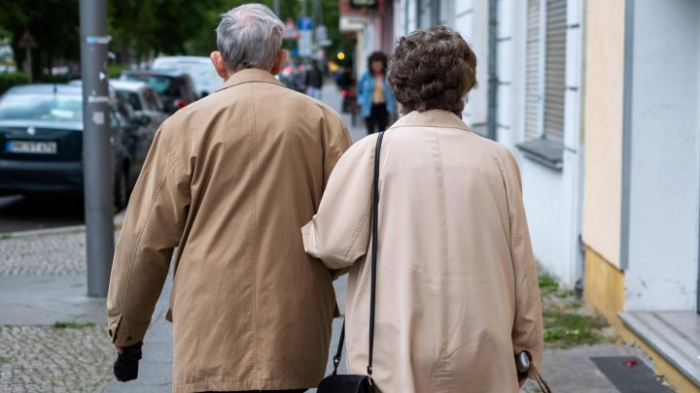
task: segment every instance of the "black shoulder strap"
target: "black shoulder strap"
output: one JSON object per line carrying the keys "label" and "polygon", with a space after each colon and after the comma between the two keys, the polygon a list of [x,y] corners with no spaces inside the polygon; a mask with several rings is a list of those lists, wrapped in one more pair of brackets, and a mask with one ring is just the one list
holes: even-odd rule
{"label": "black shoulder strap", "polygon": [[[372,227],[372,255],[371,278],[370,310],[369,343],[369,354],[367,372],[370,377],[372,376],[373,353],[374,343],[375,309],[376,285],[377,256],[378,236],[378,217],[379,195],[379,184],[380,158],[381,148],[384,132],[379,132],[375,150],[375,159],[373,189]],[[336,375],[341,360],[345,334],[345,321],[344,321],[336,354],[334,357],[334,370],[332,375]]]}
{"label": "black shoulder strap", "polygon": [[379,200],[379,185],[380,163],[380,156],[382,143],[384,132],[379,132],[376,145],[375,152],[374,178],[373,185],[373,200],[372,223],[372,255],[371,278],[370,320],[369,333],[369,354],[367,371],[369,376],[372,377],[373,352],[374,344],[376,289],[377,261],[378,239],[378,222]]}

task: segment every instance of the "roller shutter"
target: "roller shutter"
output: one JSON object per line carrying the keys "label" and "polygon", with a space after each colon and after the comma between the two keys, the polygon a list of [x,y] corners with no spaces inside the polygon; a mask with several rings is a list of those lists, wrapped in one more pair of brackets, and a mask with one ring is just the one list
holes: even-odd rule
{"label": "roller shutter", "polygon": [[567,7],[566,0],[547,0],[547,16],[545,87],[544,132],[547,139],[562,141],[564,129],[564,110],[566,83],[566,19]]}
{"label": "roller shutter", "polygon": [[525,127],[526,139],[533,139],[539,137],[540,133],[539,126],[539,122],[541,107],[541,102],[539,90],[541,73],[540,63],[541,47],[540,21],[541,9],[541,0],[528,0],[527,31],[526,56],[526,80]]}

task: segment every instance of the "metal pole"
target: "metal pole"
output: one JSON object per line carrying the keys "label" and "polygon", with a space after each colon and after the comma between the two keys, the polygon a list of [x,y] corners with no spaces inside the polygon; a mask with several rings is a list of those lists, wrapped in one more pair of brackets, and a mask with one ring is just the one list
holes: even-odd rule
{"label": "metal pole", "polygon": [[280,0],[274,0],[273,2],[273,6],[275,14],[281,19],[280,6]]}
{"label": "metal pole", "polygon": [[498,76],[497,59],[497,49],[498,44],[497,39],[498,30],[497,7],[497,0],[489,0],[489,27],[488,46],[489,50],[488,61],[488,100],[487,123],[487,137],[495,141],[497,137],[497,126],[498,84],[499,80]]}
{"label": "metal pole", "polygon": [[80,0],[81,48],[81,62],[83,90],[83,122],[84,126],[83,141],[86,235],[88,297],[103,297],[107,295],[114,248],[113,203],[113,184],[115,180],[113,165],[113,152],[111,147],[109,126],[110,112],[108,83],[106,70],[109,38],[106,31],[106,0]]}

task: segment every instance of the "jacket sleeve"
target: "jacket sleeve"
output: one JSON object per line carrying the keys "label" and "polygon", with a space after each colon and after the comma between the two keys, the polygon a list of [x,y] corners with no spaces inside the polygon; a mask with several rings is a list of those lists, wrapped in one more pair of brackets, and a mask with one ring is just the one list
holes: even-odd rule
{"label": "jacket sleeve", "polygon": [[359,82],[357,85],[357,91],[356,96],[359,102],[363,102],[364,88],[364,83],[366,79],[366,74],[363,74],[360,78]]}
{"label": "jacket sleeve", "polygon": [[370,213],[374,158],[374,145],[377,136],[370,136],[352,146],[339,161],[331,175],[318,212],[310,222],[302,228],[302,233],[305,251],[311,256],[321,259],[328,268],[336,270],[349,267],[367,252],[370,235]]}
{"label": "jacket sleeve", "polygon": [[531,351],[535,365],[539,371],[542,363],[543,349],[543,330],[542,313],[535,258],[534,258],[522,196],[522,186],[518,165],[511,153],[506,150],[506,157],[504,165],[505,178],[508,195],[511,237],[511,258],[513,266],[515,290],[515,315],[512,335],[513,347],[516,355],[523,350]]}
{"label": "jacket sleeve", "polygon": [[131,196],[114,257],[107,303],[110,335],[114,344],[121,346],[130,346],[143,340],[157,302],[165,281],[174,249],[180,241],[186,219],[189,202],[189,182],[183,170],[183,164],[173,152],[161,128],[156,135],[136,186]]}
{"label": "jacket sleeve", "polygon": [[329,138],[330,142],[328,146],[325,147],[324,158],[324,189],[328,183],[330,176],[339,160],[352,145],[352,140],[346,126],[344,124],[340,118],[335,119],[330,121],[330,127]]}

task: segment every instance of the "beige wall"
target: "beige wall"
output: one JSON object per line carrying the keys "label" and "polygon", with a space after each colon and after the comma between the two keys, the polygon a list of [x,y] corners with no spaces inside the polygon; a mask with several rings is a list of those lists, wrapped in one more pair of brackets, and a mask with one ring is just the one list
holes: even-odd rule
{"label": "beige wall", "polygon": [[625,0],[588,0],[586,4],[585,29],[585,74],[584,103],[585,167],[584,188],[583,241],[609,262],[619,267],[620,253],[622,155],[623,99],[624,34]]}

